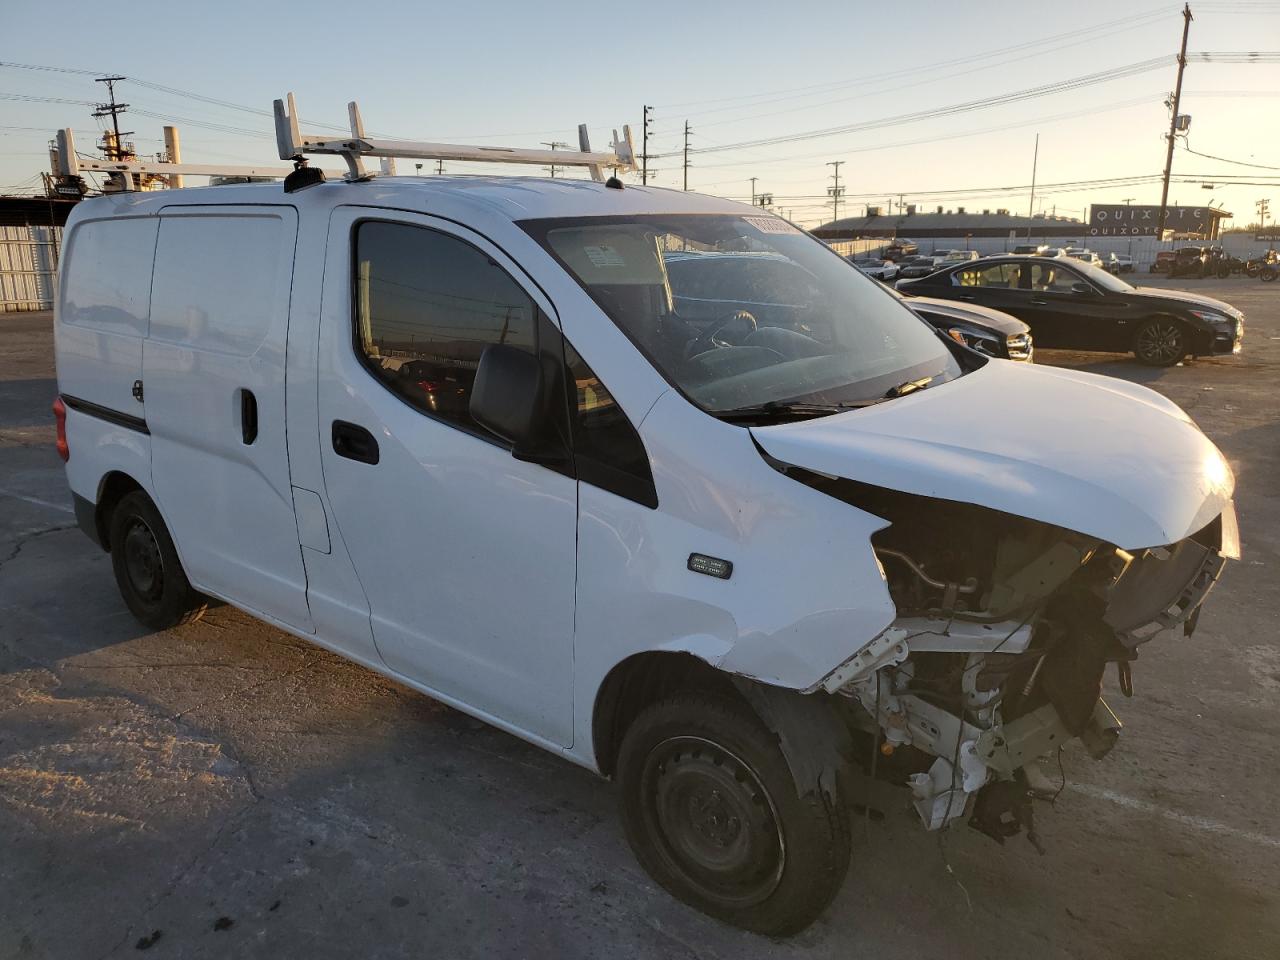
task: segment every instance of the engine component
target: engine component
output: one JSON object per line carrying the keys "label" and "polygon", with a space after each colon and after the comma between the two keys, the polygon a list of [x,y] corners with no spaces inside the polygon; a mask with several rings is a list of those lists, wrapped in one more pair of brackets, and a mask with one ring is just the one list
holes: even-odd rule
{"label": "engine component", "polygon": [[1003,845],[1005,839],[1015,836],[1025,829],[1028,840],[1042,856],[1045,851],[1035,830],[1032,795],[1025,781],[1020,778],[997,781],[986,786],[977,795],[969,825]]}

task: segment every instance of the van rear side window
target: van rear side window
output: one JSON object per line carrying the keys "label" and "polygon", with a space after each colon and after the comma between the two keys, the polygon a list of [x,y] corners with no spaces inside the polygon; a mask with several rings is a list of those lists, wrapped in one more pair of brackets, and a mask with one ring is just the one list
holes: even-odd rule
{"label": "van rear side window", "polygon": [[150,329],[151,338],[242,357],[252,355],[265,338],[273,316],[289,288],[290,263],[285,262],[284,224],[279,217],[266,215],[163,216],[156,255]]}
{"label": "van rear side window", "polygon": [[470,397],[481,353],[489,344],[506,344],[534,353],[537,309],[528,294],[499,266],[476,246],[429,228],[367,220],[356,229],[356,345],[364,365],[392,391],[415,407],[489,438],[489,434],[473,422],[469,411]]}
{"label": "van rear side window", "polygon": [[147,332],[152,266],[155,253],[158,222],[155,218],[121,218],[80,223],[73,231],[63,271],[65,282],[61,321],[105,332],[145,337]]}

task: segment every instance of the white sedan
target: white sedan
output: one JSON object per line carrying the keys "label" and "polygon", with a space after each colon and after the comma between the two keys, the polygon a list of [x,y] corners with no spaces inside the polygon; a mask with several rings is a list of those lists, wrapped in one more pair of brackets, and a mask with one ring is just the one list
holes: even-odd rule
{"label": "white sedan", "polygon": [[871,278],[885,282],[893,281],[898,277],[899,267],[895,262],[876,258],[851,258],[851,262],[862,272]]}

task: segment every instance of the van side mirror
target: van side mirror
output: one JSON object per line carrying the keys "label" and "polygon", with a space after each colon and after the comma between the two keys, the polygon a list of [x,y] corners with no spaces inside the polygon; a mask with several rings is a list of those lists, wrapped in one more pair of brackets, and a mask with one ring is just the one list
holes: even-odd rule
{"label": "van side mirror", "polygon": [[1094,292],[1092,286],[1086,282],[1079,281],[1072,283],[1071,290],[1073,294],[1082,295],[1092,294]]}
{"label": "van side mirror", "polygon": [[492,344],[485,348],[480,359],[469,402],[469,412],[475,422],[513,445],[513,452],[516,456],[536,445],[539,427],[542,421],[543,394],[541,366],[537,357],[523,350],[505,344]]}

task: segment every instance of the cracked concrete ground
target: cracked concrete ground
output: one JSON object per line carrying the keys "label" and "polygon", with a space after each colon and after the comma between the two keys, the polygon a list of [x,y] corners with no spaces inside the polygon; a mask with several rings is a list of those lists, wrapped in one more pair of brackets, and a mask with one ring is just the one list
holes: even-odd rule
{"label": "cracked concrete ground", "polygon": [[1165,638],[1145,648],[1135,668],[1136,699],[1125,702],[1108,677],[1109,698],[1128,725],[1118,749],[1100,765],[1073,749],[1064,756],[1070,787],[1037,821],[1048,852],[1042,857],[1020,838],[1002,848],[961,825],[941,836],[924,834],[904,805],[881,823],[857,824],[850,879],[822,921],[792,941],[772,942],[727,928],[674,902],[640,873],[617,826],[611,784],[224,605],[179,630],[153,634],[131,619],[115,591],[108,558],[71,526],[68,492],[53,449],[51,333],[47,314],[0,318],[0,958],[213,957],[801,957],[1269,958],[1280,956],[1280,826],[1275,821],[1280,746],[1273,729],[1280,702],[1280,575],[1280,287],[1241,280],[1185,284],[1235,302],[1250,316],[1245,356],[1153,372],[1118,358],[1044,353],[1041,359],[1143,381],[1183,405],[1223,448],[1237,473],[1245,554],[1210,601],[1194,641]]}

